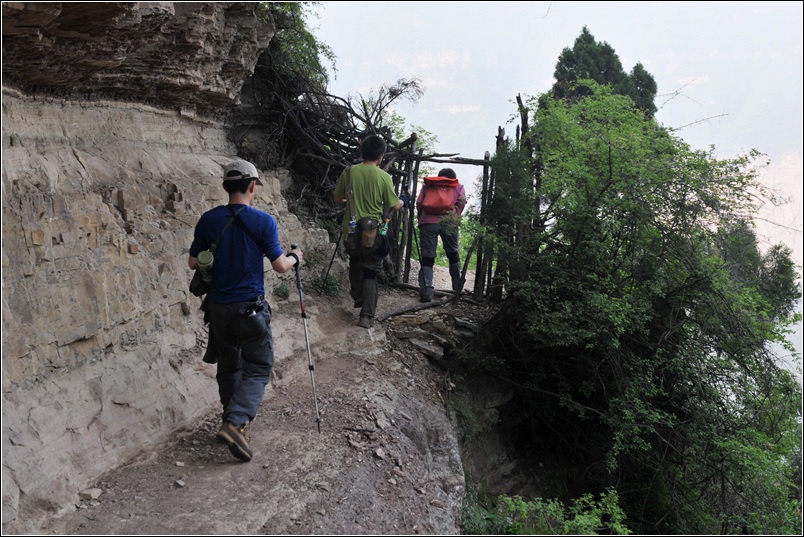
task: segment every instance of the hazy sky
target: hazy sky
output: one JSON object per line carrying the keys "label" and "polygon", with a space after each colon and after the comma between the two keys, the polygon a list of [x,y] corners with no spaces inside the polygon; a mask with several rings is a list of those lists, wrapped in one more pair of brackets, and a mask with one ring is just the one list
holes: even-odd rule
{"label": "hazy sky", "polygon": [[[363,94],[400,78],[420,78],[426,91],[417,104],[400,103],[396,111],[412,125],[420,126],[437,136],[436,152],[481,159],[486,151],[493,153],[498,126],[513,138],[516,123],[507,123],[515,112],[515,96],[534,96],[550,90],[557,58],[564,48],[571,47],[585,25],[598,42],[611,44],[627,73],[640,61],[657,82],[657,120],[669,128],[682,128],[677,134],[696,149],[715,146],[717,157],[729,158],[754,148],[768,155],[771,166],[761,174],[763,181],[793,200],[789,205],[762,210],[761,216],[771,222],[758,229],[762,246],[783,242],[793,248],[795,263],[802,265],[802,192],[803,68],[802,37],[804,2],[324,2],[308,22],[317,37],[330,46],[336,56],[337,75],[331,77],[330,92],[340,96]],[[453,166],[465,184],[473,184],[480,168]],[[801,350],[801,327],[796,342]]]}

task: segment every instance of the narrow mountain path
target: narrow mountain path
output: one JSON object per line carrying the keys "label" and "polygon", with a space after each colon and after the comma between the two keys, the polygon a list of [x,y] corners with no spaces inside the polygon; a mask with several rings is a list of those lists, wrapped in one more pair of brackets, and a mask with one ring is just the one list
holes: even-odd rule
{"label": "narrow mountain path", "polygon": [[[447,415],[444,373],[428,357],[405,340],[392,336],[395,325],[420,325],[444,313],[435,307],[420,315],[378,322],[370,331],[356,326],[357,310],[350,309],[346,293],[335,299],[304,289],[320,421],[319,433],[303,327],[297,293],[275,307],[273,324],[277,350],[276,377],[266,390],[266,398],[255,420],[251,444],[255,457],[247,464],[232,457],[226,446],[215,441],[220,415],[213,411],[192,431],[177,433],[176,439],[137,462],[106,475],[85,492],[75,509],[46,521],[41,533],[80,535],[212,534],[457,534],[465,482],[458,441]],[[382,287],[379,315],[418,301],[416,292]],[[197,361],[214,385],[214,367],[203,363],[198,355],[184,358]]]}

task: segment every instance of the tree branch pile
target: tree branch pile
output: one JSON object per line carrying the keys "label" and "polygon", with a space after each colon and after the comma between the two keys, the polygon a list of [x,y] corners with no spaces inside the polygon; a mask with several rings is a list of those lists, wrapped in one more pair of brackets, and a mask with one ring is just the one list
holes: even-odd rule
{"label": "tree branch pile", "polygon": [[367,134],[380,134],[386,141],[388,148],[382,166],[393,178],[397,191],[407,187],[413,165],[416,161],[482,163],[471,159],[445,160],[455,156],[442,154],[420,154],[416,145],[418,137],[415,132],[402,141],[395,141],[390,128],[384,125],[384,111],[401,98],[416,102],[424,92],[418,79],[399,79],[393,84],[385,84],[368,96],[342,97],[330,94],[311,78],[300,75],[289,75],[279,68],[273,51],[269,48],[260,59],[250,80],[245,84],[241,97],[242,105],[232,112],[230,117],[232,140],[237,146],[240,155],[251,160],[261,169],[284,168],[290,170],[293,180],[293,193],[312,213],[312,218],[328,220],[341,212],[333,206],[330,195],[341,172],[348,166],[358,162],[360,142]]}

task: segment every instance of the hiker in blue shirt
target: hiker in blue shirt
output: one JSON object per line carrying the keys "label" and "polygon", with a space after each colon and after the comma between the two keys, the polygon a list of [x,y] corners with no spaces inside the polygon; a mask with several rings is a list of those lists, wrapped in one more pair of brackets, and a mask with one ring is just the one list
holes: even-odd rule
{"label": "hiker in blue shirt", "polygon": [[229,445],[230,453],[244,461],[250,461],[253,455],[250,445],[250,426],[262,401],[273,366],[273,341],[271,327],[271,310],[265,298],[263,257],[267,257],[276,272],[284,273],[303,261],[302,251],[296,247],[285,256],[279,242],[276,218],[252,207],[257,185],[262,185],[256,167],[245,160],[235,160],[224,168],[223,187],[229,195],[229,203],[204,212],[196,225],[188,262],[191,269],[199,268],[198,255],[214,244],[213,279],[203,306],[210,324],[208,347],[204,361],[217,364],[217,378],[220,400],[223,407],[223,423],[216,436]]}

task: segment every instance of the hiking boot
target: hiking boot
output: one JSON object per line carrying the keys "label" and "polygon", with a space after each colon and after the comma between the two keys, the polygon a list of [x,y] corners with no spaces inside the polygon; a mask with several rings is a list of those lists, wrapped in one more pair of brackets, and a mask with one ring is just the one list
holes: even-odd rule
{"label": "hiking boot", "polygon": [[460,263],[459,262],[455,263],[449,263],[449,273],[451,278],[451,282],[452,290],[456,292],[460,291],[462,287],[463,283],[461,279],[461,274]]}
{"label": "hiking boot", "polygon": [[241,426],[239,430],[244,437],[246,441],[246,442],[250,444],[252,435],[252,429],[251,422],[247,422]]}
{"label": "hiking boot", "polygon": [[229,445],[229,449],[233,456],[247,462],[251,460],[253,453],[249,446],[250,430],[249,422],[239,426],[237,426],[230,422],[224,422],[217,434],[217,438],[225,442]]}
{"label": "hiking boot", "polygon": [[358,325],[363,328],[367,329],[372,327],[373,325],[373,319],[370,317],[365,315],[361,315],[360,318]]}
{"label": "hiking boot", "polygon": [[419,272],[418,280],[419,284],[420,302],[425,303],[433,301],[434,289],[434,272],[432,266],[422,266]]}

